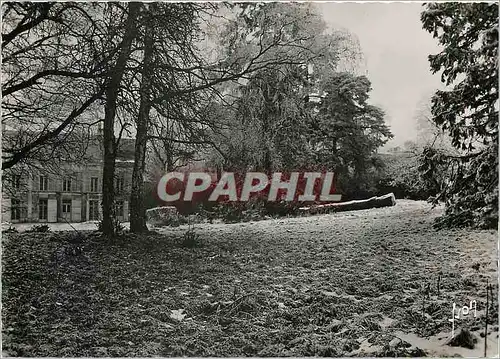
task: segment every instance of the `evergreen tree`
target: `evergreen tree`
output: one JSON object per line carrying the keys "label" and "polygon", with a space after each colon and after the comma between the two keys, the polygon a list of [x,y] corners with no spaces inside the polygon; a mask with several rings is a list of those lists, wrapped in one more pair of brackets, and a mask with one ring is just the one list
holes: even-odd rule
{"label": "evergreen tree", "polygon": [[432,3],[427,5],[421,16],[424,29],[431,33],[439,42],[443,49],[439,54],[429,56],[430,66],[434,73],[441,71],[441,79],[450,89],[437,91],[432,100],[432,109],[433,121],[451,135],[453,147],[461,151],[459,155],[450,155],[429,147],[424,149],[421,169],[428,181],[432,181],[438,176],[445,175],[440,194],[436,197],[436,201],[442,199],[446,204],[446,214],[437,223],[438,227],[463,226],[498,227],[498,5],[494,3]]}

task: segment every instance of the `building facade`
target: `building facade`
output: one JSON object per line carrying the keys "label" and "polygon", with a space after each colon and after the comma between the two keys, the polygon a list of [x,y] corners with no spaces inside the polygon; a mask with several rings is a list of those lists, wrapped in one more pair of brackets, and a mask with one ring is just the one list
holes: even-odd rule
{"label": "building facade", "polygon": [[[102,199],[102,153],[100,143],[97,141],[89,147],[89,151],[93,152],[92,160],[86,163],[76,164],[65,163],[55,170],[47,171],[41,169],[25,171],[21,174],[14,171],[2,179],[2,222],[39,222],[43,223],[96,221],[102,219],[101,203]],[[129,221],[129,201],[134,160],[134,139],[122,139],[116,162],[115,181],[115,201],[117,218],[121,221]]]}

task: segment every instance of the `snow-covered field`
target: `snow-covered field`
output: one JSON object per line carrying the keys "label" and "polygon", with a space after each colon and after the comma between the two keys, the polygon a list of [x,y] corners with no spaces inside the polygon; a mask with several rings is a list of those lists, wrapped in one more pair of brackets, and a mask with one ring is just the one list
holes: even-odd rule
{"label": "snow-covered field", "polygon": [[[189,226],[154,228],[158,233],[143,235],[126,234],[114,242],[91,233],[81,244],[82,254],[64,256],[71,235],[56,231],[72,229],[66,224],[51,225],[55,233],[7,234],[12,240],[3,241],[3,296],[5,337],[4,350],[22,356],[274,356],[439,356],[483,357],[486,281],[494,286],[487,337],[488,357],[498,357],[498,231],[459,229],[435,231],[431,222],[444,211],[423,202],[400,200],[391,207],[302,217],[273,219],[235,224],[206,223]],[[477,340],[474,349],[445,345],[451,334],[452,305],[462,306],[477,300],[477,316],[457,319],[455,329],[468,328]],[[193,248],[181,245],[189,232],[202,242]],[[95,222],[72,225],[79,230],[96,228]],[[15,225],[25,229],[32,225]]]}

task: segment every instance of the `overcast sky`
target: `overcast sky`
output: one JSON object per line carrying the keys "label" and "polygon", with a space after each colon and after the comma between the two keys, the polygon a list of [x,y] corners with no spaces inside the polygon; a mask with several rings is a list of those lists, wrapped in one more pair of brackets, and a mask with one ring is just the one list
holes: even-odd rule
{"label": "overcast sky", "polygon": [[415,125],[414,116],[418,103],[432,94],[434,90],[441,87],[439,74],[431,74],[427,55],[439,52],[437,42],[430,34],[423,30],[420,20],[421,3],[318,3],[326,22],[333,28],[345,28],[358,37],[364,57],[367,76],[372,83],[371,102],[383,108],[387,114],[387,121],[395,137],[388,145],[402,145],[406,140],[415,139]]}

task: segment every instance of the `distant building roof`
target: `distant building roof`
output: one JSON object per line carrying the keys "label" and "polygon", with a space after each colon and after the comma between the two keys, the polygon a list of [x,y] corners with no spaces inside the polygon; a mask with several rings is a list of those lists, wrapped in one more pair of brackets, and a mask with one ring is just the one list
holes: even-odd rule
{"label": "distant building roof", "polygon": [[[75,151],[82,150],[86,162],[101,162],[103,159],[103,155],[102,136],[99,134],[91,134],[90,136],[86,133],[76,133],[66,134],[62,134],[61,137],[65,135],[64,141],[72,142],[75,147]],[[16,144],[12,147],[19,148],[30,143],[37,138],[37,134],[35,132],[31,133],[25,131],[21,132],[11,130],[7,130],[2,133],[2,146],[4,150],[9,147],[10,144]],[[126,163],[134,163],[135,145],[135,139],[131,138],[121,138],[119,142],[117,157],[116,158],[117,162]]]}
{"label": "distant building roof", "polygon": [[[117,151],[116,161],[123,163],[134,163],[135,147],[135,139],[129,138],[120,138],[119,145]],[[98,135],[93,135],[90,140],[87,149],[87,153],[91,158],[97,162],[103,161],[103,149],[102,138]]]}

